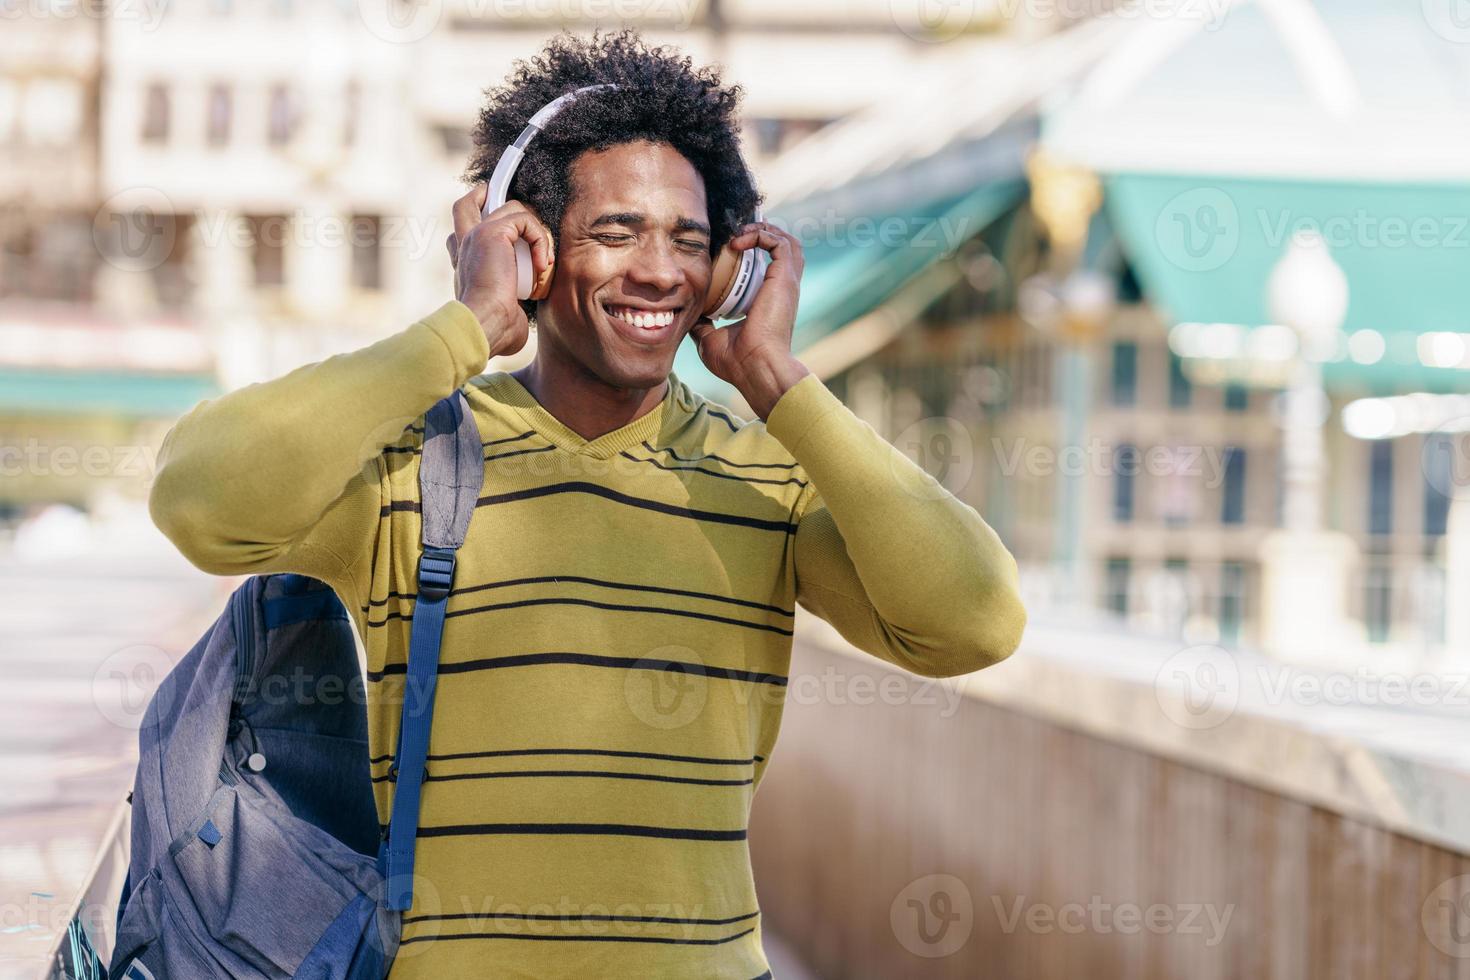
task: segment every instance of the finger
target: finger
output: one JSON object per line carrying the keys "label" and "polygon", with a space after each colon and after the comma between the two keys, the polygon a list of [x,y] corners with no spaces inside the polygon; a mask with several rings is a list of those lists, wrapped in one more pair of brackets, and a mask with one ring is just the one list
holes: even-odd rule
{"label": "finger", "polygon": [[539,282],[541,277],[554,261],[554,243],[547,227],[531,210],[519,202],[509,201],[486,218],[486,225],[495,224],[510,228],[513,236],[525,239],[531,251],[533,264],[533,282]]}
{"label": "finger", "polygon": [[[754,226],[735,238],[737,248],[761,247],[769,252],[772,258],[772,266],[776,271],[776,275],[782,274],[783,270],[788,270],[793,277],[798,278],[804,266],[804,258],[800,250],[800,243],[788,233],[779,232],[763,226]],[[767,278],[772,277],[772,272],[767,270]]]}
{"label": "finger", "polygon": [[471,230],[481,222],[481,210],[487,191],[486,185],[482,182],[478,182],[466,194],[457,199],[452,207],[455,242],[462,243]]}
{"label": "finger", "polygon": [[706,335],[717,329],[712,322],[712,321],[706,318],[702,318],[691,328],[690,333],[697,341],[702,342]]}
{"label": "finger", "polygon": [[543,271],[551,267],[554,260],[554,240],[546,224],[532,211],[521,204],[520,216],[517,220],[517,226],[530,246],[535,266],[535,274],[538,281]]}

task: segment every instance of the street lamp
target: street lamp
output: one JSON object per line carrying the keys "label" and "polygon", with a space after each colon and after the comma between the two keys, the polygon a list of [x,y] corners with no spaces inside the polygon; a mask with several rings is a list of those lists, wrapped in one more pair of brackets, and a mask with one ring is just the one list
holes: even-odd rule
{"label": "street lamp", "polygon": [[[1028,158],[1026,167],[1030,185],[1030,203],[1052,246],[1046,268],[1023,285],[1016,301],[1022,317],[1049,335],[1054,349],[1053,378],[1061,403],[1058,436],[1060,447],[1081,447],[1086,443],[1090,410],[1093,346],[1110,321],[1115,302],[1114,284],[1108,276],[1084,267],[1081,260],[1092,219],[1103,198],[1102,184],[1092,172],[1038,150]],[[1083,520],[1088,489],[1081,469],[1068,467],[1059,479],[1052,563],[1053,597],[1059,604],[1075,604],[1091,591],[1086,581]]]}
{"label": "street lamp", "polygon": [[1280,656],[1299,659],[1339,658],[1344,647],[1348,575],[1356,553],[1349,537],[1323,528],[1321,503],[1325,472],[1324,426],[1331,409],[1323,384],[1322,365],[1337,349],[1350,300],[1347,276],[1332,258],[1325,241],[1315,230],[1296,233],[1268,278],[1266,299],[1270,317],[1292,330],[1298,342],[1280,415],[1283,432],[1283,476],[1282,527],[1267,536],[1261,548],[1263,579],[1263,641],[1268,650]]}
{"label": "street lamp", "polygon": [[1267,284],[1267,309],[1276,323],[1292,328],[1297,338],[1297,351],[1283,405],[1284,480],[1283,527],[1309,533],[1321,529],[1321,491],[1325,467],[1323,427],[1331,411],[1322,380],[1322,362],[1333,357],[1350,298],[1346,274],[1332,258],[1319,232],[1302,230],[1294,235],[1285,254],[1273,269]]}

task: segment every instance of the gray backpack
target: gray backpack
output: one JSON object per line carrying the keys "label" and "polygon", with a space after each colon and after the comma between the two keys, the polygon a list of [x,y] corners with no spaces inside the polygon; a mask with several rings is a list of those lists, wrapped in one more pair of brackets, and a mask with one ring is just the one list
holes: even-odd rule
{"label": "gray backpack", "polygon": [[443,619],[457,548],[462,544],[480,492],[484,466],[480,434],[462,394],[456,391],[427,412],[420,477],[423,541],[399,743],[389,772],[396,785],[390,824],[379,827],[371,788],[364,686],[348,614],[331,588],[302,574],[253,575],[234,592],[221,616],[164,679],[147,708],[139,734],[139,763],[132,793],[131,853],[108,975],[131,980],[300,977],[315,980],[383,980],[398,950],[402,912],[410,907],[420,788],[428,746]]}

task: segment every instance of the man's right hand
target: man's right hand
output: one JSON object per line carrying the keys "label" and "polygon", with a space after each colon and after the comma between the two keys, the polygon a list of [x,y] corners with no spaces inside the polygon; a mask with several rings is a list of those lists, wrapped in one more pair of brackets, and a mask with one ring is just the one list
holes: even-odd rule
{"label": "man's right hand", "polygon": [[455,230],[446,243],[455,272],[455,296],[476,314],[486,335],[492,357],[518,352],[529,338],[529,323],[516,294],[517,275],[514,242],[523,237],[530,247],[534,266],[533,281],[539,282],[553,260],[553,240],[545,225],[522,202],[511,200],[482,217],[488,186],[482,180],[452,205]]}

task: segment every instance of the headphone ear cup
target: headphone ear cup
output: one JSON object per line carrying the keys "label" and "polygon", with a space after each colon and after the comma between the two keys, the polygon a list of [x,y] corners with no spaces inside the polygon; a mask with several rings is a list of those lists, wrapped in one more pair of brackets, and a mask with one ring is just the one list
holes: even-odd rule
{"label": "headphone ear cup", "polygon": [[741,261],[741,252],[727,243],[716,258],[713,268],[709,288],[706,295],[702,315],[708,317],[723,305],[735,284]]}

